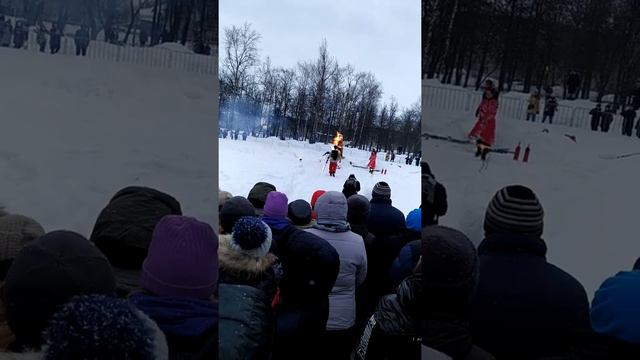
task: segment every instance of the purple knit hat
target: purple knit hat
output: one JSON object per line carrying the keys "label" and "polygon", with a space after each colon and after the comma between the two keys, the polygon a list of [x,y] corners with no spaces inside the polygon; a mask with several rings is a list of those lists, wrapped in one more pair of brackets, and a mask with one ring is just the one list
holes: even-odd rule
{"label": "purple knit hat", "polygon": [[279,219],[285,219],[288,214],[288,201],[287,196],[283,193],[275,191],[272,191],[268,193],[263,212],[264,217],[274,218]]}
{"label": "purple knit hat", "polygon": [[141,283],[142,287],[160,296],[207,299],[214,293],[218,279],[218,238],[211,226],[192,218],[181,216],[169,215],[162,218],[155,227],[147,256],[144,262]]}

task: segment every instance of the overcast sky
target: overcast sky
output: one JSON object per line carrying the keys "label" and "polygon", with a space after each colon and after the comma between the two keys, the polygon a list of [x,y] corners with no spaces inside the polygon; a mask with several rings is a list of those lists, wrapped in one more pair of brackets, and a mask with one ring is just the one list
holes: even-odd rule
{"label": "overcast sky", "polygon": [[359,71],[371,71],[383,85],[383,99],[386,103],[393,95],[402,108],[420,100],[420,19],[421,3],[417,0],[402,0],[398,1],[378,0],[220,0],[220,48],[224,46],[224,29],[233,25],[240,26],[247,21],[262,37],[259,48],[261,59],[270,57],[273,66],[293,67],[298,61],[316,59],[322,38],[326,38],[330,54],[342,65],[351,64]]}

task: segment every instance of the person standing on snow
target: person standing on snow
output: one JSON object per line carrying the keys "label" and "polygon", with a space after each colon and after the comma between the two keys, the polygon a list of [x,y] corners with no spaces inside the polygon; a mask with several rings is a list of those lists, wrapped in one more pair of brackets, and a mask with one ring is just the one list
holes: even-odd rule
{"label": "person standing on snow", "polygon": [[611,104],[607,104],[604,111],[600,125],[602,133],[603,132],[608,132],[610,128],[610,126],[614,119],[614,112],[612,107]]}
{"label": "person standing on snow", "polygon": [[540,110],[540,95],[538,91],[536,90],[530,97],[528,102],[527,115],[527,116],[526,120],[529,121],[536,122],[537,115],[539,114]]}
{"label": "person standing on snow", "polygon": [[626,110],[621,113],[624,119],[623,122],[622,130],[622,134],[628,136],[632,136],[632,133],[635,120],[637,114],[636,113],[632,106],[628,106]]}
{"label": "person standing on snow", "polygon": [[590,111],[589,113],[591,116],[591,130],[593,131],[597,131],[600,125],[601,120],[603,115],[601,105],[602,104],[598,103],[595,108]]}
{"label": "person standing on snow", "polygon": [[36,39],[39,46],[39,51],[41,52],[45,52],[47,43],[46,33],[47,35],[48,31],[45,26],[42,22],[40,22],[37,29],[37,37]]}
{"label": "person standing on snow", "polygon": [[493,83],[488,83],[484,90],[483,98],[476,112],[477,120],[473,128],[469,134],[469,138],[476,139],[477,152],[476,150],[476,157],[481,156],[482,160],[486,160],[486,156],[490,151],[491,147],[495,139],[496,117],[498,109],[498,91],[493,87]]}
{"label": "person standing on snow", "polygon": [[84,25],[76,32],[75,36],[76,52],[76,56],[86,56],[88,47],[91,40],[89,31],[85,25]]}
{"label": "person standing on snow", "polygon": [[377,152],[375,149],[373,149],[370,156],[368,165],[369,173],[372,174],[373,174],[374,171],[376,166]]}
{"label": "person standing on snow", "polygon": [[23,48],[28,37],[28,30],[22,21],[18,21],[14,30],[14,48],[19,49]]}
{"label": "person standing on snow", "polygon": [[335,174],[337,169],[338,163],[340,160],[340,153],[337,146],[334,146],[334,148],[329,154],[327,161],[329,161],[329,175],[335,178]]}
{"label": "person standing on snow", "polygon": [[56,54],[60,51],[61,45],[61,43],[62,31],[58,25],[58,24],[54,23],[50,31],[50,40],[49,42],[51,54]]}
{"label": "person standing on snow", "polygon": [[13,30],[13,26],[11,21],[12,20],[7,18],[4,24],[5,24],[1,40],[1,46],[4,47],[10,47],[11,45],[12,36]]}
{"label": "person standing on snow", "polygon": [[549,123],[552,124],[552,122],[558,107],[558,101],[556,97],[554,96],[552,92],[548,92],[548,93],[545,100],[545,105],[542,123],[545,123],[546,119],[549,119]]}

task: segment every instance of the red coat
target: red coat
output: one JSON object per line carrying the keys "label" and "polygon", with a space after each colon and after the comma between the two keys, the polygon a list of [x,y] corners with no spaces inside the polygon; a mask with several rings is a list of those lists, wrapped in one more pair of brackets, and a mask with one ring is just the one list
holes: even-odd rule
{"label": "red coat", "polygon": [[477,138],[492,146],[495,140],[496,118],[498,107],[498,102],[496,98],[491,99],[483,99],[478,109],[478,118],[473,128],[469,134],[469,137]]}
{"label": "red coat", "polygon": [[369,159],[368,168],[371,169],[375,169],[376,165],[376,161],[377,155],[374,153],[372,153]]}

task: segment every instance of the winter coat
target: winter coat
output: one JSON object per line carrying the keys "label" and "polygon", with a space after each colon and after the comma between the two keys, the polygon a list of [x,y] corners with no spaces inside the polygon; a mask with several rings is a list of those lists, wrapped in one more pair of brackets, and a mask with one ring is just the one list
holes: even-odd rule
{"label": "winter coat", "polygon": [[4,23],[6,24],[2,35],[2,46],[10,46],[12,37],[12,33],[13,31],[12,26],[8,23]]}
{"label": "winter coat", "polygon": [[405,227],[405,217],[403,213],[392,205],[392,201],[389,199],[372,199],[370,202],[371,207],[370,208],[368,220],[368,230],[377,237],[382,237],[400,234]]}
{"label": "winter coat", "polygon": [[[210,338],[218,338],[218,304],[210,301],[182,298],[165,298],[142,293],[136,293],[129,298],[132,303],[155,322],[165,335],[169,349],[169,360],[182,360],[193,359],[196,354],[201,354],[209,344]],[[217,353],[207,355],[206,359],[216,359]]]}
{"label": "winter coat", "polygon": [[478,250],[480,262],[478,286],[471,303],[473,338],[476,343],[499,359],[533,359],[546,356],[563,356],[568,352],[578,334],[588,331],[590,327],[588,298],[582,285],[570,275],[546,261],[547,247],[542,239],[518,235],[495,234],[487,237],[480,245]]}
{"label": "winter coat", "polygon": [[365,280],[367,273],[367,255],[362,237],[350,231],[342,232],[334,232],[321,229],[323,226],[321,221],[317,226],[306,231],[323,239],[336,249],[339,255],[340,263],[340,268],[338,276],[329,296],[329,317],[327,323],[327,330],[345,330],[350,328],[355,324],[356,316],[356,296],[355,298],[356,287],[360,286]]}
{"label": "winter coat", "polygon": [[257,258],[234,251],[231,247],[231,235],[219,235],[219,247],[218,251],[219,267],[219,282],[227,284],[243,285],[252,287],[260,290],[271,300],[274,296],[276,292],[276,278],[274,266],[277,260],[276,256],[270,253],[263,257]]}
{"label": "winter coat", "polygon": [[38,44],[46,44],[46,38],[47,30],[43,28],[39,28],[37,31],[37,36],[36,40]]}
{"label": "winter coat", "polygon": [[536,114],[536,115],[540,113],[540,98],[539,96],[531,95],[529,98],[527,110],[528,115],[529,114]]}
{"label": "winter coat", "polygon": [[468,136],[474,138],[481,140],[490,146],[495,142],[496,119],[498,108],[498,100],[495,98],[483,98],[477,110],[478,116],[477,121]]}
{"label": "winter coat", "polygon": [[273,354],[273,359],[292,359],[300,357],[309,358],[317,354],[309,349],[317,348],[319,340],[325,331],[329,314],[329,295],[335,284],[340,268],[340,258],[338,252],[326,241],[312,234],[289,226],[278,242],[278,247],[283,270],[283,275],[280,285],[280,298],[276,313],[276,325]]}
{"label": "winter coat", "polygon": [[360,185],[360,183],[355,177],[351,178],[350,176],[350,178],[346,180],[343,186],[343,190],[342,191],[345,196],[347,199],[351,196],[356,194],[361,190]]}
{"label": "winter coat", "polygon": [[220,318],[219,327],[219,359],[269,359],[271,348],[273,325],[273,317],[270,307],[270,299],[263,291],[250,286],[226,284],[222,283],[219,286],[219,314]]}
{"label": "winter coat", "polygon": [[544,115],[553,116],[554,116],[557,110],[558,106],[558,101],[556,97],[554,96],[548,96],[545,100],[545,102]]}
{"label": "winter coat", "polygon": [[138,274],[135,272],[140,270],[145,259],[155,226],[161,218],[167,215],[182,215],[180,203],[172,196],[154,189],[145,187],[131,186],[118,191],[99,215],[94,226],[90,239],[106,256],[114,268],[119,268],[132,271],[116,271],[116,276],[119,295],[125,296],[137,287]]}
{"label": "winter coat", "polygon": [[376,153],[372,153],[370,156],[369,160],[368,165],[367,165],[369,169],[375,169],[376,165],[376,161],[377,155]]}
{"label": "winter coat", "polygon": [[14,30],[14,44],[17,46],[21,46],[24,44],[28,37],[28,29],[23,26],[17,26]]}
{"label": "winter coat", "polygon": [[591,316],[591,323],[595,334],[585,348],[580,348],[581,359],[612,359],[623,360],[640,359],[640,309],[637,304],[640,299],[640,270],[620,272],[606,280],[596,292],[592,301]]}
{"label": "winter coat", "polygon": [[75,40],[76,46],[81,47],[85,47],[89,45],[90,41],[90,36],[89,31],[88,31],[84,29],[80,29],[76,31],[75,36]]}
{"label": "winter coat", "polygon": [[610,126],[614,120],[614,114],[612,110],[604,110],[606,111],[602,114],[601,127],[602,131],[607,132],[609,131],[610,127]]}
{"label": "winter coat", "polygon": [[419,302],[422,289],[422,281],[420,276],[413,276],[402,282],[395,294],[385,296],[379,303],[373,319],[369,325],[371,332],[370,338],[363,337],[357,352],[361,359],[370,360],[417,359],[421,351],[420,332]]}
{"label": "winter coat", "polygon": [[50,47],[56,49],[54,48],[59,48],[61,44],[61,38],[62,34],[60,29],[55,28],[51,30],[50,35]]}
{"label": "winter coat", "polygon": [[448,207],[446,188],[441,183],[437,182],[427,164],[422,176],[422,222],[424,226],[437,225],[439,217],[446,215]]}
{"label": "winter coat", "polygon": [[420,238],[419,238],[408,243],[402,248],[397,257],[392,264],[389,276],[391,284],[390,285],[394,287],[398,285],[413,272],[421,256],[422,247]]}

